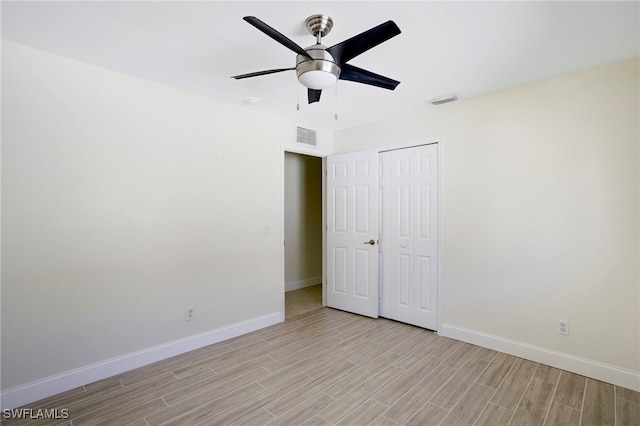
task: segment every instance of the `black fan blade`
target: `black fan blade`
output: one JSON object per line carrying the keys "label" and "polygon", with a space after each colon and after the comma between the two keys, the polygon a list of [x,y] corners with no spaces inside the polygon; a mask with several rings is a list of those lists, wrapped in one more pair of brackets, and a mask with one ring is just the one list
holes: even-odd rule
{"label": "black fan blade", "polygon": [[312,59],[311,57],[304,49],[288,38],[259,19],[253,16],[247,16],[243,18],[243,19],[270,37],[291,50],[299,54]]}
{"label": "black fan blade", "polygon": [[391,38],[401,33],[397,25],[392,21],[388,21],[327,49],[327,51],[333,56],[337,63],[341,66],[351,59]]}
{"label": "black fan blade", "polygon": [[289,68],[275,69],[262,71],[244,74],[234,76],[230,77],[236,79],[241,79],[271,74],[285,71],[294,70],[295,70],[295,67],[291,67],[293,68]]}
{"label": "black fan blade", "polygon": [[375,86],[391,90],[394,90],[400,82],[374,73],[348,64],[342,66],[339,79],[351,81]]}
{"label": "black fan blade", "polygon": [[309,88],[308,91],[308,103],[310,104],[315,102],[319,102],[321,95],[321,90],[317,90]]}

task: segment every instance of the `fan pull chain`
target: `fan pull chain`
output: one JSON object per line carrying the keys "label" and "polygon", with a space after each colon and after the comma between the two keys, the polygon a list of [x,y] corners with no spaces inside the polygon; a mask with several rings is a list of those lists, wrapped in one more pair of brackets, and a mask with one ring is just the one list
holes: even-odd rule
{"label": "fan pull chain", "polygon": [[335,112],[334,119],[337,120],[338,120],[338,85],[336,81],[335,90]]}
{"label": "fan pull chain", "polygon": [[299,89],[300,85],[296,79],[296,83],[297,101],[296,108],[299,112],[300,109],[299,96]]}

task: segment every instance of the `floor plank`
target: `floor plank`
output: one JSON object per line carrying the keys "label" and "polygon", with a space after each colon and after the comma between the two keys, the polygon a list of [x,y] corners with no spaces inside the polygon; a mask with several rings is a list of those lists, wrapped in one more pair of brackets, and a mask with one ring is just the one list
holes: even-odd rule
{"label": "floor plank", "polygon": [[389,408],[383,415],[400,424],[404,424],[412,418],[440,389],[455,373],[455,370],[443,365],[438,366],[412,389],[404,395]]}
{"label": "floor plank", "polygon": [[560,377],[554,398],[554,402],[558,403],[577,410],[581,410],[586,382],[586,378],[573,373],[562,371]]}
{"label": "floor plank", "polygon": [[429,400],[434,404],[447,409],[451,409],[460,399],[464,392],[472,386],[480,374],[485,370],[489,363],[487,361],[477,358],[473,358],[451,377],[451,379]]}
{"label": "floor plank", "polygon": [[555,385],[539,378],[534,377],[529,384],[515,412],[512,423],[517,424],[543,424],[548,412],[551,402]]}
{"label": "floor plank", "polygon": [[474,425],[477,426],[499,426],[508,425],[510,420],[513,415],[513,411],[500,406],[495,404],[489,403],[476,421]]}
{"label": "floor plank", "polygon": [[616,424],[621,425],[640,425],[640,403],[635,402],[620,398],[616,398]]}
{"label": "floor plank", "polygon": [[610,384],[587,378],[586,381],[582,417],[581,424],[590,424],[602,426],[615,425],[615,411],[614,386]]}
{"label": "floor plank", "polygon": [[545,426],[578,426],[580,423],[580,411],[564,405],[553,402],[550,411],[545,422]]}
{"label": "floor plank", "polygon": [[511,410],[515,410],[537,367],[537,363],[522,359],[516,359],[513,365],[498,389],[491,402],[495,404]]}
{"label": "floor plank", "polygon": [[474,382],[463,394],[452,408],[444,419],[442,423],[454,425],[472,425],[480,416],[487,403],[495,391],[488,387]]}

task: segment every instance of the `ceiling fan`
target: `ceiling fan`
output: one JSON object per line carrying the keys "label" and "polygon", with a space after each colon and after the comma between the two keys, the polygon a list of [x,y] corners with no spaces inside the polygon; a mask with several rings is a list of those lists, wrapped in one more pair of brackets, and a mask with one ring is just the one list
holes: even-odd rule
{"label": "ceiling fan", "polygon": [[247,22],[292,51],[298,54],[295,67],[274,69],[232,76],[235,80],[292,70],[296,70],[298,79],[301,84],[308,88],[308,104],[320,101],[322,89],[333,86],[339,80],[346,80],[393,90],[400,82],[351,65],[346,62],[397,35],[401,32],[397,25],[390,20],[333,46],[327,47],[321,44],[321,39],[329,33],[333,26],[333,20],[328,15],[316,14],[307,18],[305,24],[310,33],[316,37],[316,44],[303,48],[256,17],[248,16],[242,18]]}

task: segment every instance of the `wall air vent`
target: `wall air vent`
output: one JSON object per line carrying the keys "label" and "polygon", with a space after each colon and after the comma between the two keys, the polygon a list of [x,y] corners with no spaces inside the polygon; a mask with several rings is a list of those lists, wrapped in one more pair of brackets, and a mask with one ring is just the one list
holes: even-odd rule
{"label": "wall air vent", "polygon": [[460,99],[462,97],[457,93],[452,93],[450,94],[428,100],[427,102],[435,106],[444,104],[456,101]]}
{"label": "wall air vent", "polygon": [[317,132],[313,130],[308,129],[301,127],[297,127],[297,135],[296,142],[310,146],[317,147]]}

